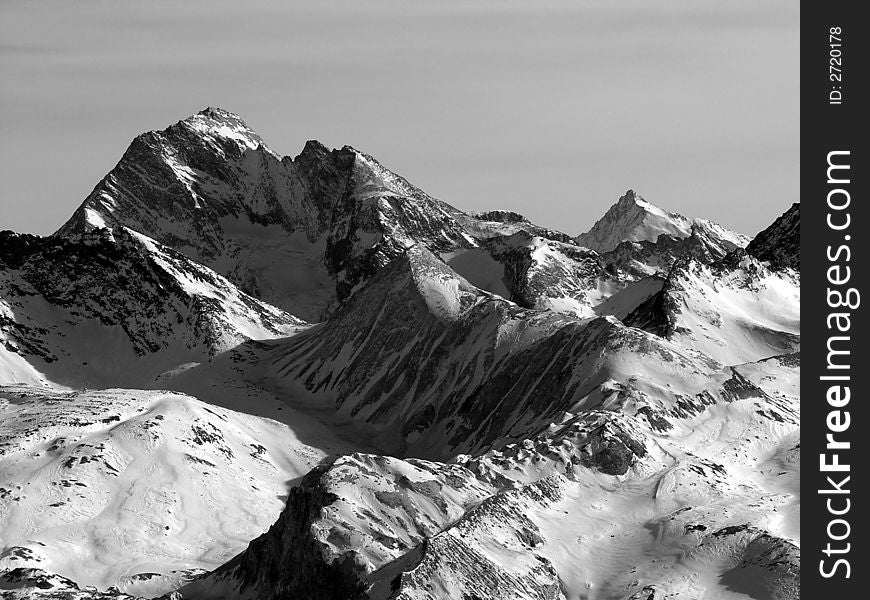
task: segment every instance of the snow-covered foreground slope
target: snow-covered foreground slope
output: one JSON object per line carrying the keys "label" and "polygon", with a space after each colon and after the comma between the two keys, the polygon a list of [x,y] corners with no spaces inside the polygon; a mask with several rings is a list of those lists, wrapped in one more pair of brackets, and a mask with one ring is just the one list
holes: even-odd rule
{"label": "snow-covered foreground slope", "polygon": [[169,591],[194,575],[221,565],[246,547],[248,541],[266,530],[278,515],[294,482],[329,454],[349,449],[326,434],[317,448],[301,440],[305,424],[297,431],[275,421],[219,408],[186,395],[162,391],[114,390],[63,393],[24,387],[2,387],[0,395],[0,571],[21,567],[37,567],[69,578],[81,585],[112,586],[145,596]]}
{"label": "snow-covered foreground slope", "polygon": [[[722,384],[711,384],[710,393],[660,411],[645,409],[627,394],[614,391],[608,409],[569,414],[530,438],[478,456],[460,456],[448,463],[357,454],[340,458],[309,473],[293,491],[279,521],[235,560],[181,590],[184,598],[275,598],[468,599],[615,599],[660,597],[741,599],[798,597],[799,425],[796,355],[752,365],[724,370]],[[778,389],[768,387],[775,373]]]}
{"label": "snow-covered foreground slope", "polygon": [[90,232],[71,240],[0,233],[0,383],[50,383],[69,386],[142,386],[164,371],[189,363],[204,361],[246,340],[289,336],[308,325],[296,317],[245,294],[219,274],[142,235],[123,228]]}
{"label": "snow-covered foreground slope", "polygon": [[[654,593],[696,598],[763,598],[772,589],[787,599],[796,597],[798,474],[797,356],[730,368],[649,333],[625,327],[613,318],[588,320],[526,309],[474,288],[423,247],[415,247],[363,287],[327,322],[286,341],[247,343],[204,364],[166,375],[160,384],[194,390],[207,399],[210,380],[222,388],[217,372],[242,379],[234,395],[214,399],[245,406],[244,395],[254,394],[252,410],[267,387],[293,407],[331,418],[383,447],[448,460],[457,450],[474,451],[445,463],[364,455],[345,456],[310,474],[289,492],[288,503],[276,524],[239,557],[181,590],[189,598],[355,598],[544,598],[647,598]],[[156,587],[184,569],[165,563],[154,567]]]}

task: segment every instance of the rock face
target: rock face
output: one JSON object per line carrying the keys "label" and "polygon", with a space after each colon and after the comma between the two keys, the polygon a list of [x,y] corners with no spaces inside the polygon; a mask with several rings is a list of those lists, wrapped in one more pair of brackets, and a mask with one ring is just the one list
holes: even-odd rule
{"label": "rock face", "polygon": [[296,158],[277,156],[237,115],[209,108],[164,130],[140,135],[64,226],[49,239],[0,232],[0,539],[0,588],[12,598],[123,598],[381,600],[525,600],[699,598],[734,594],[795,599],[799,596],[799,276],[797,204],[752,241],[710,222],[666,212],[629,191],[586,233],[576,238],[532,224],[520,214],[496,210],[470,215],[430,196],[361,151],[308,142]]}
{"label": "rock face", "polygon": [[775,266],[792,268],[798,270],[800,266],[800,203],[794,203],[792,207],[752,240],[746,249],[749,254],[763,261],[768,261]]}
{"label": "rock face", "polygon": [[193,583],[190,588],[203,597],[221,598],[228,594],[255,597],[292,598],[305,597],[314,600],[330,600],[341,598],[356,600],[364,597],[364,587],[356,576],[358,568],[350,557],[332,557],[328,555],[328,546],[311,531],[322,511],[339,499],[322,479],[328,467],[322,466],[312,470],[290,491],[285,508],[278,520],[267,533],[253,542],[249,552],[243,553],[205,580]]}

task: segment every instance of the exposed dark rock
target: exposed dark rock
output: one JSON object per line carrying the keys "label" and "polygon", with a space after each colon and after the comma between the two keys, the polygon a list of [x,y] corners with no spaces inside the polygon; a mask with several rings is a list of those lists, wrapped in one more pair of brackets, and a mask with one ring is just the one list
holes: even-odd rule
{"label": "exposed dark rock", "polygon": [[746,248],[746,252],[761,260],[768,261],[775,266],[800,269],[800,203],[794,203],[791,208],[778,218],[768,227],[757,235]]}

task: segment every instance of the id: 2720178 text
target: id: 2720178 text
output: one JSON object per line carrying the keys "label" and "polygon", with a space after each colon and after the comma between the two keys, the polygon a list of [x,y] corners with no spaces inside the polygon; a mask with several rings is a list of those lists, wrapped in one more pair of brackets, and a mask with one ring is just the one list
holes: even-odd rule
{"label": "id: 2720178 text", "polygon": [[829,104],[836,105],[842,104],[843,100],[843,29],[839,26],[829,27],[829,80],[831,85],[828,98]]}

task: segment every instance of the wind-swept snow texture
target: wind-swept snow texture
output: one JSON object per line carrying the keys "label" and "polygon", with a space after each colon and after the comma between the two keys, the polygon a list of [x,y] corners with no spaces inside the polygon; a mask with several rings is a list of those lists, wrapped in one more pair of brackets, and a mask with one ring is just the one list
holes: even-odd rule
{"label": "wind-swept snow texture", "polygon": [[517,213],[495,210],[470,215],[434,198],[358,149],[307,142],[297,158],[279,157],[237,115],[212,107],[160,131],[140,135],[64,226],[48,239],[0,231],[0,597],[84,600],[163,596],[168,599],[453,600],[789,600],[799,598],[800,414],[799,205],[794,206],[753,240],[703,219],[671,214],[629,191],[586,233],[576,237],[534,225]]}

